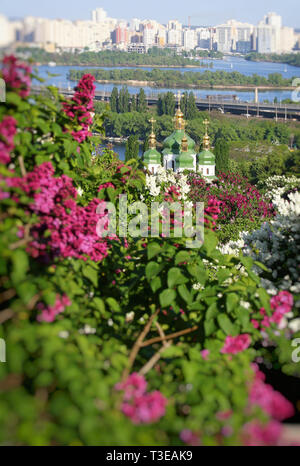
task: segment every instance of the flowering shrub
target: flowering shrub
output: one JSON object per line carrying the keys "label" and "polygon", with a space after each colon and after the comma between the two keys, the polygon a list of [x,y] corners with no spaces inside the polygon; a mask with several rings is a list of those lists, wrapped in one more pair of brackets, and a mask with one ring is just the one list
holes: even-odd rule
{"label": "flowering shrub", "polygon": [[250,231],[255,228],[265,219],[272,218],[274,211],[272,206],[269,201],[262,196],[261,193],[244,178],[236,174],[226,173],[219,174],[216,181],[208,183],[198,174],[193,173],[189,175],[189,183],[191,187],[189,195],[190,199],[194,202],[207,202],[212,199],[216,199],[219,203],[221,213],[218,217],[217,226],[219,233],[220,241],[224,242],[229,239],[237,239],[238,233],[247,227]]}
{"label": "flowering shrub", "polygon": [[25,63],[18,61],[15,56],[6,56],[3,60],[2,76],[6,84],[8,90],[13,90],[18,93],[19,96],[23,98],[28,97],[30,93],[32,68]]}
{"label": "flowering shrub", "polygon": [[[266,344],[274,344],[276,350],[286,342],[285,331],[277,325],[280,320],[296,309],[290,295],[277,293],[271,300],[253,269],[257,265],[251,257],[224,254],[218,247],[219,232],[214,231],[225,208],[215,193],[223,187],[211,185],[205,198],[206,212],[210,217],[206,224],[204,244],[198,249],[186,249],[185,238],[99,238],[95,231],[99,216],[106,225],[105,207],[107,200],[115,204],[118,217],[118,195],[126,193],[129,203],[144,197],[147,203],[155,196],[158,200],[178,199],[194,203],[186,175],[176,176],[162,171],[155,180],[148,178],[137,167],[115,160],[107,171],[108,157],[92,158],[93,140],[89,134],[93,84],[89,77],[83,79],[76,91],[75,99],[67,103],[52,87],[45,96],[20,95],[20,87],[10,70],[6,78],[11,84],[5,104],[0,107],[1,149],[5,154],[0,167],[0,256],[0,337],[6,341],[8,363],[0,365],[0,442],[19,445],[172,445],[225,445],[282,442],[280,420],[294,414],[291,405],[281,395],[259,380],[250,362],[266,357]],[[264,214],[259,197],[254,194],[252,210]],[[16,73],[25,68],[15,60]],[[262,325],[266,318],[271,322],[269,327]],[[238,201],[230,200],[226,205],[237,205]],[[291,360],[290,345],[285,351]],[[102,214],[95,213],[98,205]]]}
{"label": "flowering shrub", "polygon": [[14,148],[14,137],[16,133],[16,121],[13,117],[9,116],[5,116],[0,124],[0,163],[7,164],[11,161],[10,154]]}
{"label": "flowering shrub", "polygon": [[146,393],[147,382],[145,381],[144,377],[137,374],[131,374],[125,382],[116,386],[117,390],[124,390],[124,398],[122,406],[122,412],[136,424],[145,423],[150,423],[158,421],[165,413],[165,407],[167,403],[167,400],[158,390],[150,393]]}
{"label": "flowering shrub", "polygon": [[299,208],[300,202],[300,193],[294,193],[289,195],[287,200],[280,198],[276,205],[278,212],[274,220],[262,224],[261,228],[252,232],[241,232],[239,241],[228,242],[221,250],[225,253],[238,253],[238,249],[242,249],[243,253],[264,264],[267,269],[263,270],[259,267],[255,268],[256,273],[263,276],[263,283],[265,288],[271,293],[276,293],[278,289],[289,290],[295,293],[300,293],[299,280],[299,265],[300,212]]}
{"label": "flowering shrub", "polygon": [[86,140],[87,137],[92,135],[89,129],[93,123],[93,119],[91,114],[94,110],[93,99],[95,95],[95,87],[94,83],[95,79],[92,75],[86,74],[81,79],[79,82],[71,101],[63,102],[63,109],[67,116],[74,121],[75,120],[80,128],[72,131],[72,135],[77,142],[81,143]]}

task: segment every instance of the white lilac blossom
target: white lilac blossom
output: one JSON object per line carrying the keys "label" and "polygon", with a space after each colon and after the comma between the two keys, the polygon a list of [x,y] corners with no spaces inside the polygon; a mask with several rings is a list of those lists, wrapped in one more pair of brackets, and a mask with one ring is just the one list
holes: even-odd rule
{"label": "white lilac blossom", "polygon": [[133,311],[128,313],[127,313],[125,317],[126,324],[127,323],[129,323],[134,320],[135,314]]}
{"label": "white lilac blossom", "polygon": [[181,173],[175,174],[170,170],[165,170],[163,167],[159,167],[156,174],[150,175],[146,174],[146,188],[151,196],[155,198],[161,194],[168,191],[171,186],[175,187],[179,194],[179,200],[185,201],[190,190],[190,187],[188,183],[188,176]]}
{"label": "white lilac blossom", "polygon": [[85,328],[80,329],[79,332],[81,334],[89,335],[90,334],[95,334],[97,330],[96,329],[91,327],[91,326],[86,324],[84,327]]}
{"label": "white lilac blossom", "polygon": [[[238,241],[228,243],[219,249],[224,253],[238,255],[240,251],[265,265],[270,271],[271,276],[268,280],[264,279],[262,283],[270,294],[275,294],[279,290],[287,290],[298,293],[300,289],[299,280],[300,246],[300,193],[296,192],[288,195],[288,200],[283,199],[279,196],[275,196],[273,201],[276,206],[278,212],[273,221],[263,223],[261,228],[252,232],[241,232]],[[255,265],[255,272],[259,275],[263,274],[263,270]]]}
{"label": "white lilac blossom", "polygon": [[77,192],[80,197],[82,196],[84,192],[82,188],[80,186],[78,189],[77,187]]}

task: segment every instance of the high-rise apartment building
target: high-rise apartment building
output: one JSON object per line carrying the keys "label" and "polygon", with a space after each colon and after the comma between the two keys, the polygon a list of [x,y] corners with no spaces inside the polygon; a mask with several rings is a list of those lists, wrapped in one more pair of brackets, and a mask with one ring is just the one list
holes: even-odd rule
{"label": "high-rise apartment building", "polygon": [[182,41],[183,39],[182,34],[182,30],[180,29],[172,29],[167,31],[167,41],[168,45],[175,46],[182,46]]}
{"label": "high-rise apartment building", "polygon": [[297,41],[297,37],[293,28],[287,27],[282,27],[281,30],[280,44],[280,48],[282,53],[291,52],[295,46]]}
{"label": "high-rise apartment building", "polygon": [[143,33],[143,42],[146,48],[152,47],[155,43],[156,35],[156,31],[153,26],[149,24],[150,25],[145,25]]}
{"label": "high-rise apartment building", "polygon": [[211,36],[211,32],[209,28],[197,28],[196,31],[196,40],[198,47],[205,49],[209,49],[210,47]]}
{"label": "high-rise apartment building", "polygon": [[91,15],[92,17],[92,21],[99,23],[101,23],[107,20],[107,15],[106,11],[102,8],[98,8],[94,10],[93,10]]}
{"label": "high-rise apartment building", "polygon": [[183,33],[183,48],[188,51],[194,49],[196,45],[196,35],[195,30],[191,29],[185,29]]}
{"label": "high-rise apartment building", "polygon": [[170,30],[182,30],[182,24],[176,20],[170,20],[167,25],[167,29]]}
{"label": "high-rise apartment building", "polygon": [[218,51],[225,52],[235,52],[246,53],[250,51],[252,46],[252,37],[254,26],[250,24],[238,22],[234,20],[229,20],[228,22],[222,25],[216,26],[216,35],[217,47]]}
{"label": "high-rise apartment building", "polygon": [[129,32],[127,27],[124,23],[120,23],[117,28],[113,31],[112,35],[112,39],[113,43],[118,44],[116,45],[123,44],[128,44],[129,42]]}
{"label": "high-rise apartment building", "polygon": [[280,53],[281,49],[281,45],[280,43],[281,39],[282,17],[272,12],[265,15],[263,19],[259,24],[257,28],[257,51],[260,53]]}
{"label": "high-rise apartment building", "polygon": [[4,47],[10,44],[14,41],[15,37],[14,36],[14,29],[12,25],[7,19],[4,15],[0,15],[0,47]]}

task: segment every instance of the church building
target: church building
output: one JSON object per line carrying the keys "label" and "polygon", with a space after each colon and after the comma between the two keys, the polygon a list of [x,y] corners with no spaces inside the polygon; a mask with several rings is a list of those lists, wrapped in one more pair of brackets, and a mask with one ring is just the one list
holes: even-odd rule
{"label": "church building", "polygon": [[210,150],[210,138],[207,131],[208,121],[204,119],[204,123],[206,128],[205,135],[203,139],[203,150],[197,155],[195,148],[195,142],[185,131],[185,122],[183,118],[183,114],[179,103],[175,115],[175,127],[173,133],[163,141],[162,155],[156,148],[156,139],[154,131],[154,125],[155,121],[152,117],[150,121],[152,129],[149,139],[149,148],[143,155],[144,162],[149,172],[155,174],[159,166],[163,166],[166,170],[170,169],[177,173],[188,170],[200,173],[204,177],[210,179],[215,179],[215,156]]}

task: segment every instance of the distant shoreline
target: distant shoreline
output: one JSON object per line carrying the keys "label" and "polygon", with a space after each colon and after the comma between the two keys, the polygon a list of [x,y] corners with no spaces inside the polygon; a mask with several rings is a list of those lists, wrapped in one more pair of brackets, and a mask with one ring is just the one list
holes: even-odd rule
{"label": "distant shoreline", "polygon": [[[98,64],[98,65],[94,63],[86,64],[75,63],[75,64],[70,63],[64,64],[56,63],[56,67],[59,66],[74,66],[100,68],[115,68],[119,67],[142,68],[148,67],[153,68],[206,68],[210,68],[210,66],[206,64],[202,65],[180,65],[182,64],[174,65],[158,65],[146,64],[142,65],[128,64]],[[44,63],[38,62],[33,64],[35,65],[33,66],[48,66],[49,61]],[[208,61],[209,60],[216,60],[211,58],[207,58]],[[206,61],[206,58],[202,58],[205,59]],[[53,69],[55,68],[54,66]]]}
{"label": "distant shoreline", "polygon": [[[291,86],[273,86],[239,85],[210,85],[206,84],[192,85],[194,84],[181,86],[180,84],[177,85],[173,84],[171,88],[192,89],[216,89],[225,90],[248,91],[255,91],[256,87],[258,91],[279,90],[290,90],[295,89]],[[143,87],[164,88],[168,88],[164,85],[158,85],[153,81],[122,80],[115,81],[113,80],[96,80],[97,83],[102,84],[126,84],[130,86]],[[78,80],[72,79],[68,79],[73,82],[75,82]]]}

